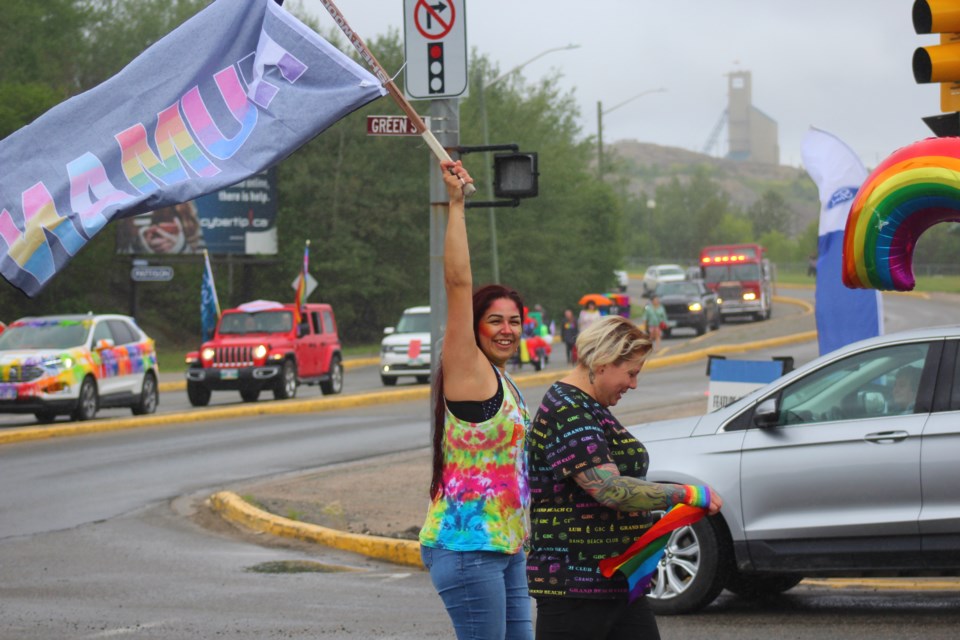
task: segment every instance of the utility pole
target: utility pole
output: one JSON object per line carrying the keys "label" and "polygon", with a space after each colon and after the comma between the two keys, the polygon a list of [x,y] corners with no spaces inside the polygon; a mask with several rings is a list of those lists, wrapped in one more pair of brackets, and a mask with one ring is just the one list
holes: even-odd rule
{"label": "utility pole", "polygon": [[[449,207],[449,198],[438,161],[431,154],[429,179],[430,185],[430,284],[431,330],[431,376],[434,381],[440,362],[440,356],[447,312],[447,302],[445,293],[443,259],[444,255],[444,238],[446,230]],[[430,129],[442,146],[450,153],[452,158],[456,161],[455,150],[459,145],[459,98],[433,99],[430,103]],[[431,395],[431,411],[436,401],[433,389]]]}

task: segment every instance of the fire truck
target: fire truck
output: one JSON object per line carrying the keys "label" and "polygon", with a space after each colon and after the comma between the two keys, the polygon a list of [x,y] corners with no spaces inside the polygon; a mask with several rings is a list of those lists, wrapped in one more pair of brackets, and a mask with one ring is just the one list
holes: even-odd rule
{"label": "fire truck", "polygon": [[773,294],[773,265],[764,257],[765,251],[759,244],[708,245],[701,250],[699,267],[701,275],[707,287],[716,292],[720,300],[720,312],[723,319],[738,316],[749,316],[756,320],[762,320],[770,318],[772,312]]}

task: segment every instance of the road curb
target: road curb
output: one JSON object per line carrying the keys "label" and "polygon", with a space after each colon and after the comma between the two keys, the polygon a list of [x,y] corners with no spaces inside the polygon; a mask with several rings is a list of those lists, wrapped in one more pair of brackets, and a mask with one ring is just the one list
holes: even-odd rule
{"label": "road curb", "polygon": [[317,543],[330,547],[352,552],[402,565],[423,568],[420,553],[420,546],[418,542],[377,536],[356,534],[331,529],[278,516],[262,510],[248,503],[232,492],[220,491],[210,496],[208,505],[225,519],[255,531]]}

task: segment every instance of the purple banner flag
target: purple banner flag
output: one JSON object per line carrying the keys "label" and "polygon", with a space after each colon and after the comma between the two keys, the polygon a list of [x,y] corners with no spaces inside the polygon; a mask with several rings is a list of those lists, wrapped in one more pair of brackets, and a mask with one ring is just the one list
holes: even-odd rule
{"label": "purple banner flag", "polygon": [[31,124],[0,141],[0,275],[32,297],[108,222],[183,202],[237,183],[279,162],[336,121],[386,93],[380,81],[271,0],[217,0],[148,49],[108,81],[57,106]]}

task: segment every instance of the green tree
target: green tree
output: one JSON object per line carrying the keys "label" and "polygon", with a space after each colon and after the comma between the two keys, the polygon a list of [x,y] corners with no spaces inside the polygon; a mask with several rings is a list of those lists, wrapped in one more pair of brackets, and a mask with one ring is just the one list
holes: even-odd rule
{"label": "green tree", "polygon": [[746,217],[751,221],[755,233],[760,236],[772,231],[777,231],[789,235],[793,214],[783,197],[775,191],[767,189],[747,210]]}

